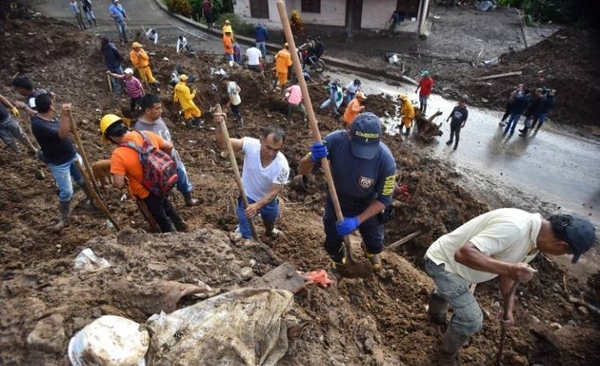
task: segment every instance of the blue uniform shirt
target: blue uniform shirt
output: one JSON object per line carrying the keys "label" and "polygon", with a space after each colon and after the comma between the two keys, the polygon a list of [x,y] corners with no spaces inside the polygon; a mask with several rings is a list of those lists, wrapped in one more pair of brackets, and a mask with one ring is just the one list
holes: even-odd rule
{"label": "blue uniform shirt", "polygon": [[380,141],[378,154],[371,161],[354,157],[351,150],[351,141],[346,130],[340,130],[331,133],[323,139],[328,149],[334,183],[341,202],[350,198],[356,201],[362,201],[367,204],[375,200],[379,200],[383,204],[387,206],[391,203],[395,180],[396,166],[393,156],[388,147]]}

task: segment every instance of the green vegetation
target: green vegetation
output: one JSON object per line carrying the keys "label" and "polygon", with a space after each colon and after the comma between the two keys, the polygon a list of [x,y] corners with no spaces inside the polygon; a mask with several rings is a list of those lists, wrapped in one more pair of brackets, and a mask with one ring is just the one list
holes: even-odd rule
{"label": "green vegetation", "polygon": [[530,19],[537,21],[541,21],[545,22],[550,21],[568,24],[574,23],[577,19],[577,13],[576,9],[578,4],[578,0],[499,0],[499,4],[504,6],[508,5],[522,9],[526,15],[530,16]]}
{"label": "green vegetation", "polygon": [[169,11],[180,14],[186,17],[191,17],[192,12],[192,8],[188,0],[166,0],[166,4]]}
{"label": "green vegetation", "polygon": [[230,20],[231,24],[234,34],[253,35],[254,29],[254,25],[246,22],[234,14],[232,13],[222,13],[217,16],[216,22],[219,26],[223,25],[225,20]]}

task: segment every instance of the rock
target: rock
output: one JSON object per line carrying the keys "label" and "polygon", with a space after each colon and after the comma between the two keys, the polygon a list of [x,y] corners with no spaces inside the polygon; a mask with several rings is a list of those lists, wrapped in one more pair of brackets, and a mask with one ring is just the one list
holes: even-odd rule
{"label": "rock", "polygon": [[489,100],[485,98],[481,98],[481,100],[484,104],[485,103],[489,102]]}
{"label": "rock", "polygon": [[45,179],[45,174],[41,169],[37,169],[35,172],[35,178],[39,180],[41,180]]}
{"label": "rock", "polygon": [[253,272],[252,268],[248,267],[244,267],[240,270],[240,274],[241,278],[246,279],[250,278],[253,276]]}
{"label": "rock", "polygon": [[58,353],[63,352],[66,339],[65,333],[63,325],[64,321],[64,317],[59,314],[54,314],[37,322],[34,328],[29,334],[27,338],[27,343],[31,348],[51,353]]}
{"label": "rock", "polygon": [[549,327],[555,330],[559,330],[563,327],[558,323],[554,322],[550,324],[549,323]]}

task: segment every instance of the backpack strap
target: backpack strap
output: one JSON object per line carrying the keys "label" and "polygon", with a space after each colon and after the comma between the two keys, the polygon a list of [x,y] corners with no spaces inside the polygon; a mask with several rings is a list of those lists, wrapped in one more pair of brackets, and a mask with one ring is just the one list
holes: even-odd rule
{"label": "backpack strap", "polygon": [[[119,144],[119,147],[127,147],[131,148],[135,150],[139,153],[141,154],[142,152],[142,146],[136,144],[132,141],[126,141],[128,142],[123,142]],[[136,130],[132,132],[136,132],[141,135],[146,143],[152,148],[153,148],[153,146],[150,142],[145,133],[141,131]]]}

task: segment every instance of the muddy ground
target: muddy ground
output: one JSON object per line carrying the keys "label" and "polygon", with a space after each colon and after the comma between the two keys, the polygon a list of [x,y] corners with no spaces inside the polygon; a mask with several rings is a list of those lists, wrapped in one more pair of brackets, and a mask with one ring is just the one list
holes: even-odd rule
{"label": "muddy ground", "polygon": [[[181,197],[174,201],[179,211],[195,231],[188,234],[156,235],[124,232],[118,236],[100,213],[89,206],[80,191],[75,196],[73,225],[56,235],[46,229],[58,216],[53,180],[47,171],[44,179],[36,179],[35,171],[43,166],[31,157],[4,150],[0,162],[3,183],[0,189],[0,269],[1,276],[0,365],[67,365],[65,356],[68,339],[92,320],[103,314],[123,315],[142,323],[156,310],[141,293],[163,298],[160,290],[149,291],[149,283],[163,280],[194,284],[199,280],[223,291],[240,287],[286,260],[302,271],[325,268],[329,262],[321,244],[324,236],[320,219],[324,186],[321,178],[315,175],[308,193],[287,188],[282,195],[286,205],[278,225],[286,235],[263,243],[230,242],[227,235],[236,225],[234,208],[237,192],[228,160],[221,158],[210,129],[188,131],[179,124],[166,82],[176,62],[200,77],[196,83],[203,112],[222,98],[209,87],[219,79],[209,75],[209,67],[225,67],[210,56],[165,60],[173,57],[171,50],[160,46],[153,49],[152,65],[158,79],[162,80],[166,119],[195,187],[201,205],[186,208]],[[408,195],[395,199],[396,216],[386,227],[386,245],[418,229],[424,233],[397,251],[383,253],[384,275],[362,280],[344,280],[335,288],[309,287],[295,296],[294,314],[309,324],[280,365],[434,365],[442,331],[428,322],[424,307],[433,283],[420,269],[422,254],[434,239],[488,209],[457,184],[455,171],[437,161],[411,153],[398,141],[385,137],[399,165],[398,183],[409,185]],[[57,103],[73,102],[74,114],[90,162],[110,157],[110,148],[99,143],[98,121],[105,112],[124,113],[129,102],[123,99],[118,106],[108,93],[98,39],[45,18],[32,21],[12,20],[1,23],[3,52],[0,56],[0,69],[5,70],[0,93],[14,100],[19,97],[7,86],[13,74],[23,71],[40,86],[58,94]],[[532,264],[541,271],[532,282],[521,287],[516,314],[518,325],[508,333],[504,365],[595,365],[599,364],[600,329],[594,317],[567,301],[569,295],[581,296],[597,304],[599,290],[597,276],[588,283],[566,275],[556,264],[541,256]],[[241,86],[246,128],[239,131],[233,122],[229,125],[231,136],[257,136],[260,127],[270,124],[283,124],[289,137],[283,150],[294,172],[312,140],[308,127],[298,119],[289,124],[285,122],[285,106],[278,94],[269,92],[269,83],[249,71],[234,70],[231,75]],[[464,365],[493,364],[500,332],[496,319],[499,307],[496,282],[480,285],[476,293],[486,314],[484,328],[463,350]],[[103,194],[111,213],[123,227],[147,229],[133,200],[121,201],[122,192],[110,189]],[[73,270],[74,257],[87,246],[114,265],[99,273],[78,273]],[[369,96],[369,109],[393,113],[396,105],[382,96]],[[318,117],[323,135],[340,127],[340,122],[325,114]],[[311,97],[316,103],[326,97],[323,80],[310,86]],[[40,343],[26,341],[36,326],[36,331],[46,335]],[[254,258],[251,276],[242,275],[242,269]],[[358,237],[353,236],[356,256],[360,258]],[[551,322],[562,326],[558,331],[550,328]],[[192,299],[184,298],[178,305],[189,304]]]}

